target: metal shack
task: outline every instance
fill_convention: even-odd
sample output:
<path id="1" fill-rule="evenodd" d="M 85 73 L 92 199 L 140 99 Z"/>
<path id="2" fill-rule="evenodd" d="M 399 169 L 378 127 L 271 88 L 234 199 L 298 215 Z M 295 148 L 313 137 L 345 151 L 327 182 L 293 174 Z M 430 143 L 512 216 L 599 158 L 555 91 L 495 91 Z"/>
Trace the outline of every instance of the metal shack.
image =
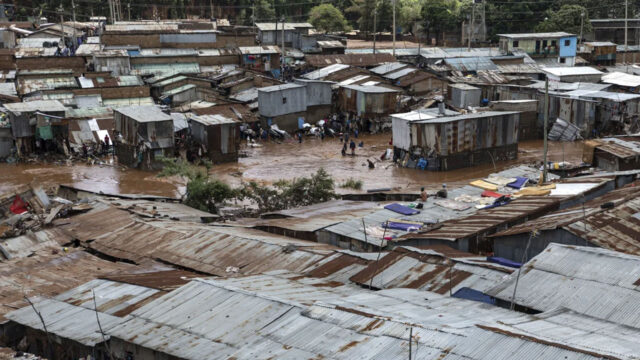
<path id="1" fill-rule="evenodd" d="M 238 122 L 218 114 L 213 115 L 194 115 L 189 118 L 189 125 L 191 135 L 200 145 L 209 158 L 215 163 L 233 162 L 238 160 L 239 135 L 238 126 Z"/>
<path id="2" fill-rule="evenodd" d="M 241 54 L 241 62 L 242 66 L 248 69 L 261 72 L 270 72 L 274 70 L 279 71 L 280 69 L 280 49 L 276 46 L 249 46 L 238 48 Z"/>
<path id="3" fill-rule="evenodd" d="M 36 113 L 41 112 L 51 115 L 60 117 L 64 117 L 66 108 L 58 100 L 38 100 L 26 102 L 4 104 L 4 107 L 8 110 L 9 120 L 13 137 L 15 141 L 18 155 L 23 155 L 28 154 L 35 150 L 35 140 L 37 120 Z"/>
<path id="4" fill-rule="evenodd" d="M 327 116 L 332 112 L 332 98 L 333 94 L 332 87 L 335 83 L 334 82 L 317 80 L 297 79 L 296 78 L 295 83 L 304 85 L 306 89 L 306 98 L 307 110 L 306 119 L 308 122 L 321 120 Z"/>
<path id="5" fill-rule="evenodd" d="M 132 167 L 140 167 L 144 169 L 157 169 L 163 167 L 159 160 L 163 157 L 172 157 L 174 148 L 174 129 L 173 120 L 171 116 L 163 112 L 156 106 L 131 106 L 118 108 L 114 112 L 115 128 L 119 135 L 114 143 L 119 163 Z"/>
<path id="6" fill-rule="evenodd" d="M 606 171 L 614 172 L 640 169 L 640 137 L 634 136 L 622 136 L 616 137 L 593 140 L 585 143 L 585 149 L 583 152 L 583 158 L 588 154 L 589 144 L 591 142 L 599 144 L 591 149 L 593 161 L 589 162 L 595 166 Z M 589 159 L 582 159 L 584 161 Z"/>
<path id="7" fill-rule="evenodd" d="M 262 119 L 263 126 L 277 125 L 282 130 L 288 131 L 297 130 L 301 126 L 300 122 L 304 123 L 307 109 L 307 95 L 305 85 L 290 83 L 286 84 L 271 86 L 258 89 L 258 97 L 259 113 Z"/>
<path id="8" fill-rule="evenodd" d="M 586 57 L 586 60 L 595 65 L 600 65 L 615 66 L 616 62 L 617 44 L 610 42 L 587 42 L 584 44 L 586 53 L 582 53 L 581 56 Z"/>
<path id="9" fill-rule="evenodd" d="M 363 118 L 376 122 L 383 121 L 392 113 L 396 111 L 397 99 L 398 91 L 384 87 L 367 85 L 342 85 L 339 90 L 339 106 L 342 112 L 352 112 Z"/>
<path id="10" fill-rule="evenodd" d="M 482 94 L 482 89 L 463 83 L 458 84 L 449 84 L 447 88 L 447 103 L 451 106 L 461 109 L 465 109 L 469 107 L 476 107 L 480 106 L 480 102 Z"/>
<path id="11" fill-rule="evenodd" d="M 495 101 L 490 104 L 490 109 L 496 111 L 516 111 L 520 112 L 520 118 L 518 126 L 518 141 L 539 139 L 542 138 L 542 127 L 538 126 L 538 100 L 504 100 L 502 101 Z"/>
<path id="12" fill-rule="evenodd" d="M 462 115 L 434 117 L 423 119 L 417 119 L 412 113 L 396 114 L 392 117 L 394 152 L 404 151 L 416 155 L 420 155 L 427 160 L 429 169 L 445 171 L 499 161 L 516 159 L 518 148 L 518 125 L 520 116 L 519 112 L 505 112 L 490 111 Z"/>
<path id="13" fill-rule="evenodd" d="M 592 67 L 582 66 L 577 67 L 547 67 L 542 69 L 547 75 L 550 81 L 569 82 L 579 82 L 598 83 L 601 79 L 604 73 Z"/>

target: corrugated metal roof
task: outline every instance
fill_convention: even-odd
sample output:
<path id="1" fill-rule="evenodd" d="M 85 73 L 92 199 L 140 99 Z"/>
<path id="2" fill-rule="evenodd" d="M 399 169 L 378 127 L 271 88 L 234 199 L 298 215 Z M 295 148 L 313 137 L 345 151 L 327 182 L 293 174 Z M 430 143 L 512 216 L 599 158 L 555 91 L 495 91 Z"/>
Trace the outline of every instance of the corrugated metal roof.
<path id="1" fill-rule="evenodd" d="M 601 80 L 604 83 L 612 84 L 620 86 L 629 87 L 635 87 L 640 86 L 640 76 L 628 74 L 620 72 L 614 72 L 612 73 L 608 73 L 604 75 Z"/>
<path id="2" fill-rule="evenodd" d="M 384 53 L 370 54 L 354 54 L 351 53 L 347 54 L 316 55 L 306 55 L 305 60 L 308 64 L 314 67 L 319 67 L 319 68 L 334 64 L 344 64 L 354 66 L 367 67 L 377 65 L 386 62 L 393 62 L 397 59 L 391 54 Z"/>
<path id="3" fill-rule="evenodd" d="M 7 103 L 3 106 L 8 110 L 14 112 L 33 112 L 40 111 L 44 112 L 49 111 L 53 111 L 57 112 L 66 110 L 66 107 L 62 105 L 63 104 L 56 100 L 37 100 L 33 101 L 24 102 L 16 103 Z"/>
<path id="4" fill-rule="evenodd" d="M 350 68 L 350 65 L 344 64 L 333 64 L 322 68 L 302 75 L 303 78 L 314 80 L 322 79 L 332 74 L 345 69 Z"/>
<path id="5" fill-rule="evenodd" d="M 258 88 L 253 87 L 253 88 L 248 89 L 229 96 L 230 99 L 242 102 L 242 103 L 246 103 L 250 102 L 257 101 L 258 97 Z"/>
<path id="6" fill-rule="evenodd" d="M 23 95 L 38 91 L 60 89 L 75 88 L 79 87 L 75 77 L 71 76 L 59 76 L 61 77 L 37 78 L 19 78 L 17 81 L 17 88 L 19 93 Z"/>
<path id="7" fill-rule="evenodd" d="M 220 276 L 236 276 L 242 274 L 251 274 L 280 269 L 299 272 L 330 255 L 334 248 L 328 245 L 298 240 L 245 228 L 215 227 L 192 223 L 184 223 L 156 220 L 148 223 L 137 220 L 134 216 L 125 211 L 113 208 L 97 210 L 71 218 L 69 224 L 62 225 L 62 230 L 81 241 L 96 240 L 87 244 L 90 248 L 114 257 L 138 261 L 151 258 L 178 265 L 182 267 Z"/>
<path id="8" fill-rule="evenodd" d="M 196 88 L 196 85 L 192 84 L 187 84 L 162 92 L 161 96 L 170 96 L 174 95 Z"/>
<path id="9" fill-rule="evenodd" d="M 599 248 L 572 246 L 551 243 L 545 250 L 524 265 L 519 277 L 517 291 L 515 295 L 515 303 L 521 306 L 541 311 L 553 310 L 562 307 L 596 318 L 634 327 L 640 327 L 640 293 L 637 288 L 640 277 L 640 257 Z M 487 294 L 508 302 L 512 300 L 517 274 L 515 273 L 501 284 L 488 291 Z"/>
<path id="10" fill-rule="evenodd" d="M 572 97 L 578 97 L 590 99 L 604 99 L 613 101 L 618 102 L 624 102 L 626 101 L 640 99 L 640 94 L 633 94 L 613 92 L 603 91 L 581 90 L 573 90 L 575 91 L 570 91 L 563 94 L 564 95 Z"/>
<path id="11" fill-rule="evenodd" d="M 16 88 L 15 83 L 11 82 L 7 82 L 9 83 L 0 83 L 0 94 L 5 95 L 14 96 L 18 96 Z"/>
<path id="12" fill-rule="evenodd" d="M 206 126 L 212 126 L 224 124 L 236 124 L 236 121 L 223 116 L 218 114 L 212 115 L 196 115 L 190 116 L 190 121 L 195 121 L 202 124 Z"/>
<path id="13" fill-rule="evenodd" d="M 392 62 L 390 63 L 383 64 L 381 65 L 370 69 L 371 72 L 376 74 L 381 75 L 396 71 L 404 68 L 408 66 L 409 66 L 409 64 L 398 62 Z"/>
<path id="14" fill-rule="evenodd" d="M 172 117 L 174 125 L 174 132 L 177 132 L 182 130 L 188 128 L 188 124 L 186 115 L 182 113 L 171 112 L 170 115 Z"/>
<path id="15" fill-rule="evenodd" d="M 400 91 L 396 90 L 380 86 L 375 86 L 353 85 L 342 85 L 341 87 L 365 93 L 396 93 Z"/>
<path id="16" fill-rule="evenodd" d="M 419 70 L 415 68 L 405 68 L 394 72 L 388 73 L 382 76 L 384 77 L 391 80 L 396 80 L 400 78 L 416 72 Z"/>
<path id="17" fill-rule="evenodd" d="M 382 226 L 390 219 L 399 219 L 411 221 L 430 223 L 440 222 L 451 219 L 459 218 L 473 213 L 477 210 L 473 207 L 460 211 L 450 209 L 436 205 L 435 198 L 429 197 L 418 214 L 409 216 L 404 216 L 389 210 L 383 209 L 363 217 L 367 228 L 379 229 L 380 233 L 372 234 L 373 229 L 367 230 L 366 242 L 362 223 L 362 219 L 355 219 L 346 221 L 326 228 L 325 231 L 351 239 L 383 247 L 387 245 L 387 241 L 381 239 L 383 231 Z M 539 170 L 535 168 L 522 165 L 514 168 L 505 170 L 493 175 L 510 178 L 520 176 L 520 177 L 535 178 L 539 178 Z M 459 196 L 463 195 L 480 196 L 483 190 L 473 186 L 468 185 L 463 187 L 448 190 L 448 197 L 454 199 Z M 406 232 L 388 229 L 385 234 L 394 238 L 406 234 Z"/>
<path id="18" fill-rule="evenodd" d="M 502 34 L 498 34 L 498 36 L 503 37 L 514 39 L 538 39 L 538 38 L 542 39 L 544 38 L 548 39 L 552 38 L 571 37 L 576 37 L 576 35 L 564 32 L 541 32 L 539 33 L 522 33 Z"/>
<path id="19" fill-rule="evenodd" d="M 267 23 L 255 23 L 255 25 L 259 30 L 264 31 L 269 31 L 282 30 L 284 25 L 284 30 L 294 30 L 298 28 L 313 28 L 313 25 L 306 23 L 296 23 L 284 22 L 286 23 L 278 22 L 271 22 Z"/>
<path id="20" fill-rule="evenodd" d="M 168 57 L 191 56 L 198 56 L 198 51 L 194 49 L 172 48 L 154 48 L 152 49 L 142 49 L 138 52 L 130 55 L 132 57 Z"/>
<path id="21" fill-rule="evenodd" d="M 454 70 L 466 72 L 468 71 L 489 70 L 498 70 L 498 67 L 492 62 L 490 57 L 467 57 L 463 58 L 448 58 L 443 61 Z"/>
<path id="22" fill-rule="evenodd" d="M 445 246 L 423 249 L 409 247 L 397 247 L 382 257 L 378 261 L 370 262 L 368 266 L 360 272 L 352 276 L 350 280 L 367 287 L 371 284 L 373 288 L 379 289 L 398 288 L 410 288 L 433 292 L 444 295 L 454 293 L 463 288 L 468 288 L 483 292 L 499 284 L 505 276 L 511 273 L 514 269 L 496 264 L 487 262 L 485 257 L 478 257 L 477 255 L 449 250 L 441 251 Z M 454 253 L 453 259 L 445 253 Z"/>
<path id="23" fill-rule="evenodd" d="M 577 67 L 546 67 L 542 68 L 543 71 L 551 75 L 560 77 L 565 76 L 595 75 L 602 75 L 602 72 L 592 67 L 584 66 Z"/>
<path id="24" fill-rule="evenodd" d="M 318 46 L 321 48 L 345 48 L 346 46 L 341 42 L 337 40 L 329 40 L 325 41 L 317 41 Z"/>
<path id="25" fill-rule="evenodd" d="M 276 92 L 284 90 L 293 89 L 304 89 L 305 85 L 294 83 L 286 83 L 284 84 L 258 88 L 258 92 Z"/>
<path id="26" fill-rule="evenodd" d="M 254 55 L 259 54 L 257 55 L 268 54 L 279 54 L 280 50 L 278 46 L 252 46 L 238 47 L 238 49 L 242 55 Z"/>
<path id="27" fill-rule="evenodd" d="M 169 114 L 164 113 L 158 106 L 129 106 L 127 107 L 120 107 L 115 109 L 115 111 L 124 115 L 139 122 L 146 122 L 169 121 L 173 121 Z"/>
<path id="28" fill-rule="evenodd" d="M 33 255 L 37 251 L 47 248 L 55 248 L 72 240 L 71 238 L 64 236 L 64 234 L 54 229 L 49 230 L 43 230 L 29 233 L 8 239 L 0 240 L 0 261 L 1 261 L 24 257 Z"/>
<path id="29" fill-rule="evenodd" d="M 116 108 L 122 106 L 127 106 L 136 105 L 141 106 L 154 105 L 155 103 L 151 97 L 144 97 L 138 98 L 132 97 L 134 98 L 127 98 L 107 99 L 103 99 L 103 105 L 106 107 Z"/>
<path id="30" fill-rule="evenodd" d="M 198 63 L 174 63 L 170 64 L 132 64 L 131 75 L 154 75 L 156 79 L 163 79 L 167 77 L 179 74 L 195 74 L 200 73 L 200 67 Z"/>

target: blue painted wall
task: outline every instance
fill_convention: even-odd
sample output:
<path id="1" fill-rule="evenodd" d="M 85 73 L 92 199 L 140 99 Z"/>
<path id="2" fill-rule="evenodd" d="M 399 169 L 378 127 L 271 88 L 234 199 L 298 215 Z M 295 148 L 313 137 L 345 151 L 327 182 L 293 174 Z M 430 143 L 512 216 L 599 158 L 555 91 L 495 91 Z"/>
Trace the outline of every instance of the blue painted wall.
<path id="1" fill-rule="evenodd" d="M 559 39 L 559 56 L 562 57 L 574 57 L 576 56 L 577 48 L 577 38 L 576 36 L 573 36 L 569 37 L 564 37 Z M 566 40 L 569 40 L 569 46 L 566 45 Z"/>

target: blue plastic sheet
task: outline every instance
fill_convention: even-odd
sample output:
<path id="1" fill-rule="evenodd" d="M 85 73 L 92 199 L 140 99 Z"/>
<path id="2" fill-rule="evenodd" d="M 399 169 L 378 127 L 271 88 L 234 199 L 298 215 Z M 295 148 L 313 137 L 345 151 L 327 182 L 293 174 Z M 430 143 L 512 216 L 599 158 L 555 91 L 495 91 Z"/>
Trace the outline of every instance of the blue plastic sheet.
<path id="1" fill-rule="evenodd" d="M 404 223 L 398 222 L 388 222 L 382 225 L 388 229 L 397 230 L 408 231 L 406 232 L 419 230 L 423 227 L 422 226 L 415 224 Z"/>
<path id="2" fill-rule="evenodd" d="M 515 268 L 519 268 L 523 265 L 522 264 L 511 260 L 499 257 L 489 256 L 488 258 L 487 256 L 487 261 L 506 266 Z"/>
<path id="3" fill-rule="evenodd" d="M 413 215 L 418 214 L 421 212 L 420 211 L 401 205 L 397 203 L 392 203 L 394 204 L 388 204 L 383 208 L 403 215 Z"/>
<path id="4" fill-rule="evenodd" d="M 495 305 L 495 299 L 490 296 L 486 295 L 479 291 L 465 287 L 463 287 L 457 291 L 451 296 L 458 298 L 481 302 L 489 304 Z"/>
<path id="5" fill-rule="evenodd" d="M 516 177 L 516 181 L 515 181 L 511 183 L 507 184 L 507 186 L 512 188 L 519 189 L 523 187 L 528 181 L 528 178 L 522 177 Z"/>

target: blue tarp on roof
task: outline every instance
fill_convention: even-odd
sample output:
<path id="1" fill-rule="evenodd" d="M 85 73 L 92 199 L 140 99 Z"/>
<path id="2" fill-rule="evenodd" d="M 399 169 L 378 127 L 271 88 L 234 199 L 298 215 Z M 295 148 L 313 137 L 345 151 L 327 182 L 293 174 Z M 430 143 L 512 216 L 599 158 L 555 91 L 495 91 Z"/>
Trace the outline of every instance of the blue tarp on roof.
<path id="1" fill-rule="evenodd" d="M 520 268 L 523 264 L 500 257 L 489 256 L 488 258 L 487 256 L 487 261 L 506 266 L 516 268 Z"/>
<path id="2" fill-rule="evenodd" d="M 495 305 L 495 299 L 490 296 L 486 295 L 481 292 L 467 287 L 463 287 L 454 293 L 451 297 L 470 300 Z"/>
<path id="3" fill-rule="evenodd" d="M 394 204 L 389 204 L 383 207 L 385 209 L 404 215 L 413 215 L 418 214 L 421 212 L 420 211 L 401 205 L 397 203 L 392 203 Z"/>

